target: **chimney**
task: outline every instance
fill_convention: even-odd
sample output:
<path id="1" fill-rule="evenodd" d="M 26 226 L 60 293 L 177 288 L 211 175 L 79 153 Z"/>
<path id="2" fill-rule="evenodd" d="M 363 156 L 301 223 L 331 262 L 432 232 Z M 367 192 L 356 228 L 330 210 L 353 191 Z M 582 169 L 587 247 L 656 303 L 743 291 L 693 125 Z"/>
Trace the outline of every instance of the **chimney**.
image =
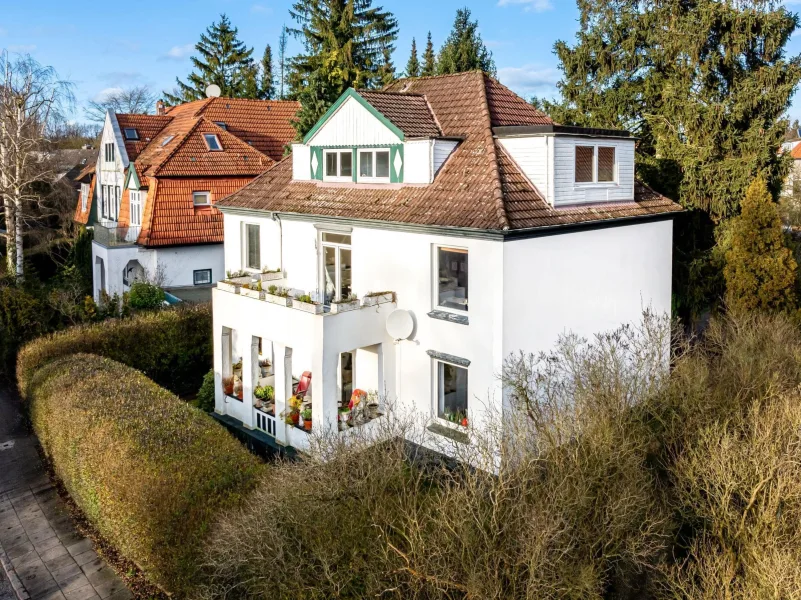
<path id="1" fill-rule="evenodd" d="M 165 105 L 163 100 L 159 99 L 156 103 L 156 114 L 161 116 L 166 114 Z"/>

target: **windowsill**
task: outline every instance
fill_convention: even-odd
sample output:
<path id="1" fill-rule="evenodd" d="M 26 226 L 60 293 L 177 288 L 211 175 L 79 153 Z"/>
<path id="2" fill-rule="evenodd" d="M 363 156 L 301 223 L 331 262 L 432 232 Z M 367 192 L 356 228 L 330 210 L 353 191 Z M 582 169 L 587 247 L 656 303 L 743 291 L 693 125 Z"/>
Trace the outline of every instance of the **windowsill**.
<path id="1" fill-rule="evenodd" d="M 574 189 L 589 188 L 616 188 L 620 186 L 619 182 L 574 182 Z"/>
<path id="2" fill-rule="evenodd" d="M 427 313 L 427 315 L 431 318 L 461 325 L 469 325 L 469 319 L 466 312 L 462 313 L 453 312 L 439 307 Z"/>
<path id="3" fill-rule="evenodd" d="M 451 426 L 454 424 L 447 423 L 449 425 L 444 424 L 440 419 L 436 419 L 438 420 L 429 424 L 426 429 L 431 432 L 459 443 L 466 444 L 470 444 L 470 439 L 468 433 L 462 429 L 460 425 L 458 430 Z"/>

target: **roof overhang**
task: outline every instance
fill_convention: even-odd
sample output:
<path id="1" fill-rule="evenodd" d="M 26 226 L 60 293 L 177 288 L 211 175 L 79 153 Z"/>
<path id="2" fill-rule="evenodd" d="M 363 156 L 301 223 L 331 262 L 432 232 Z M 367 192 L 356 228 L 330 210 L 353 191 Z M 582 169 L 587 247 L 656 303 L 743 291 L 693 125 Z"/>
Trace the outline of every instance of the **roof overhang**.
<path id="1" fill-rule="evenodd" d="M 590 128 L 551 124 L 547 125 L 509 126 L 492 127 L 493 135 L 500 138 L 509 137 L 519 137 L 543 135 L 579 136 L 583 137 L 635 139 L 628 131 L 620 130 L 596 128 Z"/>

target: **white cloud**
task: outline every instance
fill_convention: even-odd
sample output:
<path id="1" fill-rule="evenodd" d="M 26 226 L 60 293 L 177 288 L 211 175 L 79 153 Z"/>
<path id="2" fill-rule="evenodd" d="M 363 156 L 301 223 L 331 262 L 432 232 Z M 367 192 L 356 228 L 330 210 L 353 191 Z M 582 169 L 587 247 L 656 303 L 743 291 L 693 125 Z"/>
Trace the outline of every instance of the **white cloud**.
<path id="1" fill-rule="evenodd" d="M 505 85 L 519 94 L 526 96 L 534 94 L 538 95 L 553 96 L 556 92 L 556 85 L 559 79 L 559 71 L 554 68 L 531 65 L 525 65 L 521 67 L 503 67 L 498 70 L 498 79 Z"/>
<path id="2" fill-rule="evenodd" d="M 122 92 L 122 88 L 118 87 L 110 87 L 102 90 L 91 99 L 95 102 L 102 102 L 106 100 L 110 96 Z"/>
<path id="3" fill-rule="evenodd" d="M 164 58 L 175 60 L 182 60 L 190 56 L 194 50 L 196 46 L 192 43 L 178 46 L 173 46 L 164 56 Z"/>
<path id="4" fill-rule="evenodd" d="M 30 44 L 26 45 L 9 45 L 7 48 L 8 51 L 14 53 L 19 53 L 24 54 L 34 52 L 38 47 L 34 44 Z"/>
<path id="5" fill-rule="evenodd" d="M 251 7 L 251 12 L 256 13 L 268 14 L 272 14 L 272 8 L 269 7 L 262 4 L 253 4 Z"/>
<path id="6" fill-rule="evenodd" d="M 542 12 L 553 9 L 553 5 L 551 0 L 499 0 L 498 5 L 502 7 L 505 6 L 518 5 L 523 6 L 525 11 Z"/>

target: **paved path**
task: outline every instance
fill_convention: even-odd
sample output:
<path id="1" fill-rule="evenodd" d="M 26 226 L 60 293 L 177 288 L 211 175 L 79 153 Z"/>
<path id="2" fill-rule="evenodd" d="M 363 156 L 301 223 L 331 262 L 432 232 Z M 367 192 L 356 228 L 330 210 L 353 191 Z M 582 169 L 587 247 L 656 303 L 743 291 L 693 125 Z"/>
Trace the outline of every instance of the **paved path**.
<path id="1" fill-rule="evenodd" d="M 0 387 L 0 563 L 5 571 L 0 578 L 0 600 L 5 600 L 3 582 L 7 575 L 19 598 L 35 600 L 127 600 L 133 596 L 111 568 L 94 551 L 90 540 L 78 534 L 66 507 L 45 472 L 36 447 L 36 438 L 28 432 L 20 412 L 17 397 Z"/>

